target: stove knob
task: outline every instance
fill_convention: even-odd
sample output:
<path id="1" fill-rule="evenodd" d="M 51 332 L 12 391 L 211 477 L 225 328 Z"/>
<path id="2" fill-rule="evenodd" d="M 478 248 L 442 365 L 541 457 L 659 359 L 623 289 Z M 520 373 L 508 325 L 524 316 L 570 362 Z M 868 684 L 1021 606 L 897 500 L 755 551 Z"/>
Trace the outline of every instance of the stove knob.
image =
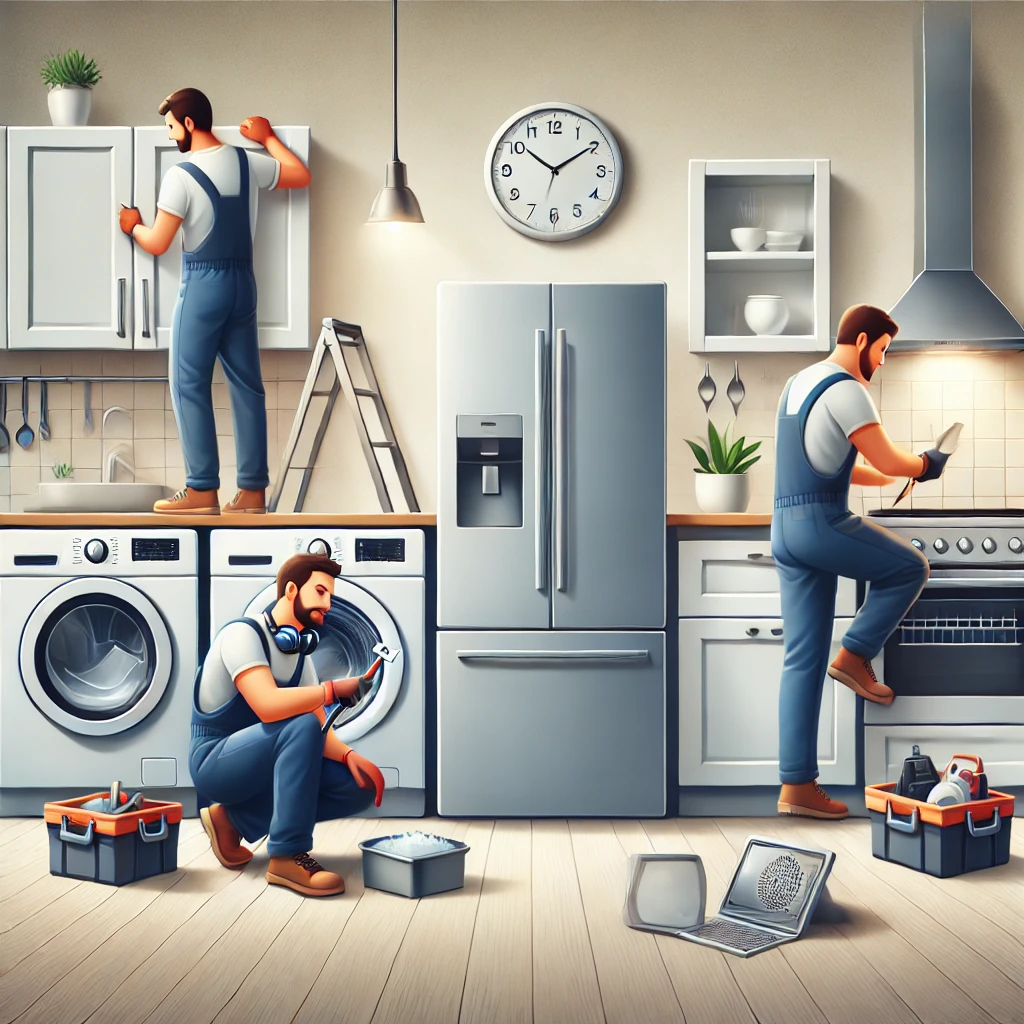
<path id="1" fill-rule="evenodd" d="M 1011 552 L 1016 553 L 1020 553 L 1024 548 L 1024 542 L 1022 542 L 1020 538 L 1012 537 L 1008 542 L 1008 546 Z"/>
<path id="2" fill-rule="evenodd" d="M 966 554 L 970 553 L 973 549 L 973 545 L 969 538 L 963 537 L 957 541 L 957 547 L 961 553 Z"/>
<path id="3" fill-rule="evenodd" d="M 985 553 L 992 554 L 997 549 L 997 544 L 992 538 L 986 537 L 982 542 L 982 548 Z"/>
<path id="4" fill-rule="evenodd" d="M 912 538 L 910 542 L 916 548 L 923 551 L 925 546 L 921 540 L 917 538 Z"/>
<path id="5" fill-rule="evenodd" d="M 941 537 L 934 541 L 933 546 L 936 552 L 943 555 L 948 549 L 948 543 Z"/>
<path id="6" fill-rule="evenodd" d="M 84 550 L 85 555 L 88 560 L 95 564 L 103 562 L 106 558 L 108 554 L 108 547 L 104 541 L 97 539 L 92 539 L 86 543 Z"/>
<path id="7" fill-rule="evenodd" d="M 308 546 L 307 551 L 312 554 L 330 557 L 331 553 L 331 549 L 328 543 L 321 539 L 314 539 Z"/>

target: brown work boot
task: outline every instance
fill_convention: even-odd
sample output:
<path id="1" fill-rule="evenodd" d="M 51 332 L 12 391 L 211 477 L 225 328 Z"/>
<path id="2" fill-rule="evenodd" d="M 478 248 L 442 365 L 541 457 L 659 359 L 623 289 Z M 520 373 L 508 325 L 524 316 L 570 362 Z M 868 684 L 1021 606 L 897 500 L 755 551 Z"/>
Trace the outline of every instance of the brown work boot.
<path id="1" fill-rule="evenodd" d="M 838 819 L 848 817 L 848 806 L 841 802 L 832 800 L 825 790 L 815 780 L 800 784 L 783 784 L 777 806 L 778 814 L 783 815 L 803 816 L 821 819 Z"/>
<path id="2" fill-rule="evenodd" d="M 172 498 L 158 500 L 153 507 L 154 512 L 162 514 L 203 515 L 213 515 L 220 514 L 217 489 L 200 491 L 187 486 L 177 492 Z"/>
<path id="3" fill-rule="evenodd" d="M 869 660 L 854 654 L 841 646 L 840 652 L 829 668 L 827 674 L 846 685 L 864 699 L 884 705 L 891 705 L 895 695 L 892 689 L 878 681 Z"/>
<path id="4" fill-rule="evenodd" d="M 211 841 L 213 852 L 223 866 L 235 869 L 244 867 L 252 858 L 252 852 L 240 844 L 240 835 L 231 822 L 224 807 L 217 802 L 201 809 L 200 816 L 203 826 Z"/>
<path id="5" fill-rule="evenodd" d="M 237 513 L 260 514 L 266 513 L 265 500 L 265 493 L 263 489 L 257 490 L 239 489 L 232 500 L 224 505 L 222 511 L 226 513 Z"/>
<path id="6" fill-rule="evenodd" d="M 307 896 L 327 896 L 343 893 L 345 889 L 343 878 L 336 873 L 325 870 L 310 854 L 303 853 L 291 856 L 271 857 L 266 877 L 268 883 L 285 886 Z"/>

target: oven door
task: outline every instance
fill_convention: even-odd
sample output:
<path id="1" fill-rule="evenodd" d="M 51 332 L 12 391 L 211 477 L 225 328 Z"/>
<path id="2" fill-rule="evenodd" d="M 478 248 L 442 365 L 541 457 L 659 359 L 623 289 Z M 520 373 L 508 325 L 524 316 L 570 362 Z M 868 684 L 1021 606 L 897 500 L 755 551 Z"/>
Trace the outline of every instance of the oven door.
<path id="1" fill-rule="evenodd" d="M 884 647 L 884 679 L 897 696 L 890 708 L 868 705 L 865 709 L 865 721 L 960 724 L 1024 724 L 1024 570 L 953 567 L 933 569 L 919 598 Z"/>

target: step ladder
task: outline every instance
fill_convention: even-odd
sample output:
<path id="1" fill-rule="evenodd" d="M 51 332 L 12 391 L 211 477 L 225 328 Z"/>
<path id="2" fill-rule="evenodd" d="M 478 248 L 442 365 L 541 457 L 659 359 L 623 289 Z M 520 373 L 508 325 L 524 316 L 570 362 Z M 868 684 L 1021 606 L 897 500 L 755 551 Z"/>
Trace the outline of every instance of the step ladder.
<path id="1" fill-rule="evenodd" d="M 383 512 L 395 512 L 377 452 L 388 451 L 409 512 L 419 511 L 403 455 L 397 441 L 370 361 L 361 327 L 331 318 L 322 321 L 322 331 L 314 347 L 311 362 L 268 505 L 268 511 L 276 513 L 290 470 L 302 468 L 302 476 L 293 511 L 301 513 L 312 474 L 338 394 L 343 389 Z M 293 468 L 292 463 L 313 397 L 326 397 L 326 403 L 312 445 L 307 466 Z M 380 439 L 371 439 L 361 403 L 362 398 L 372 401 L 383 435 Z M 315 390 L 325 359 L 329 354 L 333 365 L 333 380 L 329 391 Z M 367 387 L 356 386 L 345 351 L 355 349 Z"/>

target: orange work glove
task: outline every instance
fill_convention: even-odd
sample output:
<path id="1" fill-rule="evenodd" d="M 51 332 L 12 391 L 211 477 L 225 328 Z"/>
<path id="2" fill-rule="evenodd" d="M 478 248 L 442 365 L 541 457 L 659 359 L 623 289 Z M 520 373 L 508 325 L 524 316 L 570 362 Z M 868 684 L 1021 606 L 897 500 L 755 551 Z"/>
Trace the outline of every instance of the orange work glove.
<path id="1" fill-rule="evenodd" d="M 333 681 L 334 693 L 338 696 L 347 699 L 351 698 L 358 690 L 360 682 L 370 680 L 376 672 L 382 661 L 379 657 L 367 672 L 361 676 L 335 680 Z"/>
<path id="2" fill-rule="evenodd" d="M 350 748 L 346 754 L 344 760 L 358 786 L 365 789 L 375 788 L 375 806 L 380 807 L 385 784 L 383 776 L 379 768 L 365 757 L 359 754 Z"/>
<path id="3" fill-rule="evenodd" d="M 268 120 L 261 116 L 252 116 L 244 120 L 240 126 L 240 131 L 243 136 L 263 145 L 274 133 Z"/>
<path id="4" fill-rule="evenodd" d="M 119 214 L 119 224 L 121 231 L 130 236 L 132 231 L 135 226 L 142 223 L 142 219 L 140 211 L 135 207 L 122 207 Z"/>

